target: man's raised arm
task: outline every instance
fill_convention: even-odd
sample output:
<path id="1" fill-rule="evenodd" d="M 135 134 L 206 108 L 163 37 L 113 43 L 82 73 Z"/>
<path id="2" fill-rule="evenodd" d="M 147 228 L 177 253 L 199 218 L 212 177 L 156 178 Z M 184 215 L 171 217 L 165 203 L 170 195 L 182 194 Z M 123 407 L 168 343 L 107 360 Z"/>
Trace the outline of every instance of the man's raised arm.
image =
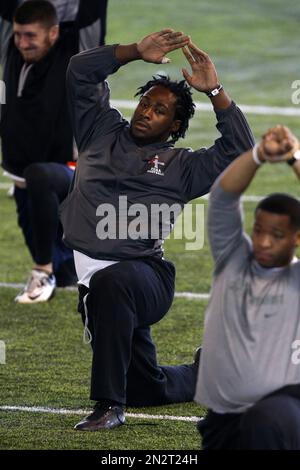
<path id="1" fill-rule="evenodd" d="M 246 190 L 260 165 L 265 162 L 275 163 L 287 161 L 292 158 L 295 153 L 298 149 L 298 142 L 296 138 L 287 127 L 281 126 L 275 126 L 267 131 L 263 136 L 260 144 L 255 146 L 255 148 L 245 153 L 231 164 L 223 173 L 220 178 L 220 184 L 224 191 L 240 194 Z M 299 178 L 299 164 L 295 165 L 295 171 Z"/>
<path id="2" fill-rule="evenodd" d="M 263 137 L 259 145 L 256 145 L 253 149 L 246 152 L 234 161 L 220 176 L 213 187 L 210 198 L 208 224 L 208 229 L 211 248 L 217 266 L 221 266 L 228 257 L 231 252 L 238 246 L 242 239 L 242 214 L 240 206 L 240 196 L 248 187 L 258 170 L 264 162 L 275 163 L 290 160 L 298 147 L 298 142 L 288 129 L 282 126 L 277 126 L 268 130 Z M 300 179 L 300 163 L 296 161 L 293 166 L 295 172 Z"/>
<path id="3" fill-rule="evenodd" d="M 102 135 L 120 125 L 122 118 L 120 114 L 109 106 L 109 89 L 105 78 L 114 73 L 123 65 L 134 60 L 143 60 L 147 62 L 158 63 L 169 61 L 165 55 L 188 44 L 189 37 L 180 32 L 176 32 L 171 29 L 166 29 L 159 32 L 150 34 L 137 43 L 126 45 L 103 46 L 89 50 L 73 56 L 70 62 L 67 74 L 67 82 L 73 130 L 79 151 L 83 150 L 88 142 L 91 135 L 97 128 L 97 135 Z"/>
<path id="4" fill-rule="evenodd" d="M 140 59 L 146 62 L 155 63 L 167 63 L 171 61 L 165 55 L 173 51 L 184 47 L 190 42 L 190 38 L 181 32 L 176 32 L 171 29 L 164 29 L 164 30 L 150 34 L 137 43 L 135 43 L 128 45 L 118 45 L 115 52 L 117 60 L 123 65 L 129 62 Z"/>
<path id="5" fill-rule="evenodd" d="M 222 110 L 227 109 L 231 104 L 231 100 L 219 82 L 216 70 L 214 64 L 207 53 L 200 49 L 190 41 L 187 48 L 183 48 L 182 50 L 187 60 L 191 67 L 192 75 L 188 72 L 186 68 L 182 69 L 183 76 L 190 86 L 199 92 L 206 93 L 209 97 L 215 109 Z"/>
<path id="6" fill-rule="evenodd" d="M 191 42 L 186 47 L 182 49 L 184 55 L 190 67 L 190 72 L 185 68 L 182 69 L 183 76 L 189 85 L 197 91 L 206 95 L 210 99 L 215 111 L 217 120 L 217 128 L 221 135 L 215 141 L 214 145 L 207 149 L 200 149 L 185 156 L 185 163 L 188 169 L 187 173 L 188 185 L 186 186 L 188 200 L 193 199 L 209 192 L 212 185 L 221 172 L 236 158 L 244 152 L 253 147 L 254 143 L 254 139 L 250 128 L 245 117 L 241 111 L 230 98 L 221 85 L 215 66 L 209 55 Z"/>
<path id="7" fill-rule="evenodd" d="M 18 0 L 0 0 L 0 63 L 4 69 L 6 61 L 9 41 L 12 35 L 13 27 L 13 16 L 15 11 L 19 4 Z"/>

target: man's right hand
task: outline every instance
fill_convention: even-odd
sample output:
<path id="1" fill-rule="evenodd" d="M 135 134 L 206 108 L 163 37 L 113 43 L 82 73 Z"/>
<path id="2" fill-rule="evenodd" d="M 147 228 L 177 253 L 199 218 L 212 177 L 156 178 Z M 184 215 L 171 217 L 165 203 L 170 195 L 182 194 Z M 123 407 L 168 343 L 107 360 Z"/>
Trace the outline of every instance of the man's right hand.
<path id="1" fill-rule="evenodd" d="M 161 31 L 153 33 L 143 38 L 137 45 L 137 50 L 140 55 L 140 58 L 147 62 L 154 63 L 166 63 L 171 61 L 166 57 L 165 57 L 168 53 L 181 48 L 189 44 L 190 40 L 189 36 L 185 35 L 181 32 L 176 32 L 172 29 L 165 29 Z"/>

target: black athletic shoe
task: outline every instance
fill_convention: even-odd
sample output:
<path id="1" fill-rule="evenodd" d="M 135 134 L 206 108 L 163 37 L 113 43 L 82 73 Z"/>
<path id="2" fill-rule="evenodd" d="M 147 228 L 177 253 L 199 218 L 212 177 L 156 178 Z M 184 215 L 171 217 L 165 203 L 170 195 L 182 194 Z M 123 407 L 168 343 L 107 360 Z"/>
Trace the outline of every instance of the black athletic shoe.
<path id="1" fill-rule="evenodd" d="M 74 429 L 80 431 L 97 431 L 105 429 L 112 429 L 120 426 L 125 423 L 125 417 L 123 407 L 115 405 L 104 405 L 99 402 L 95 406 L 94 411 L 77 424 L 75 425 Z"/>

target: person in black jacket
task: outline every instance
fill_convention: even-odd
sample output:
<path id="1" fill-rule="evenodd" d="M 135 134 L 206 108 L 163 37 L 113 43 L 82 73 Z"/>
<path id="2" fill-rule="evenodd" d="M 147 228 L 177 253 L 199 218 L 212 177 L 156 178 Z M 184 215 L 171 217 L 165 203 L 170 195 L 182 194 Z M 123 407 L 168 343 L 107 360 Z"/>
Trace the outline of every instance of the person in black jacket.
<path id="1" fill-rule="evenodd" d="M 80 308 L 93 352 L 91 390 L 90 398 L 96 402 L 95 411 L 75 426 L 75 430 L 92 431 L 120 426 L 124 421 L 124 405 L 135 406 L 159 405 L 193 400 L 198 363 L 158 367 L 155 347 L 151 338 L 150 326 L 163 318 L 172 304 L 174 293 L 175 270 L 173 264 L 163 258 L 163 241 L 170 232 L 176 217 L 187 202 L 208 192 L 215 179 L 228 164 L 242 152 L 253 146 L 253 136 L 244 116 L 220 85 L 214 65 L 208 55 L 193 44 L 187 35 L 167 29 L 149 35 L 136 44 L 105 46 L 84 52 L 71 58 L 67 77 L 72 123 L 79 154 L 72 190 L 62 205 L 61 212 L 65 243 L 74 250 L 74 259 L 79 280 Z M 192 75 L 184 68 L 183 73 L 186 81 L 175 82 L 166 77 L 156 77 L 139 89 L 140 99 L 130 123 L 110 104 L 107 77 L 129 62 L 137 60 L 153 63 L 166 63 L 169 59 L 164 55 L 181 47 L 191 67 Z M 195 151 L 185 148 L 174 148 L 174 142 L 184 136 L 194 112 L 194 106 L 189 85 L 197 90 L 208 95 L 215 110 L 221 135 L 212 147 Z M 163 211 L 155 213 L 158 205 Z"/>
<path id="2" fill-rule="evenodd" d="M 54 294 L 56 285 L 63 286 L 74 284 L 76 279 L 72 252 L 62 242 L 62 231 L 58 215 L 59 203 L 66 197 L 73 174 L 73 163 L 75 150 L 65 91 L 65 75 L 70 57 L 85 48 L 99 45 L 104 43 L 107 0 L 90 0 L 16 1 L 0 0 L 1 31 L 0 35 L 1 43 L 0 51 L 3 68 L 3 79 L 6 86 L 6 104 L 2 106 L 0 133 L 2 144 L 2 164 L 6 175 L 14 180 L 14 196 L 17 206 L 18 220 L 34 263 L 27 285 L 16 298 L 17 303 L 30 303 L 46 301 Z"/>

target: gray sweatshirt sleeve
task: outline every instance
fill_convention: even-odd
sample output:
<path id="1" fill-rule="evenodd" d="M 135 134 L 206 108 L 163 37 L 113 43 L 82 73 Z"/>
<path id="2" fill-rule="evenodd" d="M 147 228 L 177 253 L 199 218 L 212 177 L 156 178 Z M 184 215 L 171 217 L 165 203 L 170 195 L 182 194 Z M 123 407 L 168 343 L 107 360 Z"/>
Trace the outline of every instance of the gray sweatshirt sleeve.
<path id="1" fill-rule="evenodd" d="M 79 29 L 79 50 L 82 51 L 96 47 L 104 44 L 106 29 L 107 5 L 108 0 L 51 0 L 52 3 L 56 8 L 58 16 L 60 22 L 74 22 L 74 26 Z"/>
<path id="2" fill-rule="evenodd" d="M 194 152 L 188 152 L 185 156 L 185 176 L 186 180 L 185 184 L 188 201 L 209 192 L 212 185 L 220 173 L 236 158 L 241 154 L 254 146 L 254 138 L 250 128 L 244 115 L 233 101 L 227 109 L 216 111 L 217 122 L 216 126 L 221 135 L 209 149 L 201 149 Z"/>
<path id="3" fill-rule="evenodd" d="M 13 32 L 13 19 L 14 13 L 17 8 L 24 0 L 0 0 L 0 63 L 2 67 L 2 72 L 4 68 L 6 61 L 9 42 Z"/>
<path id="4" fill-rule="evenodd" d="M 243 214 L 240 196 L 235 193 L 225 192 L 219 184 L 220 177 L 214 184 L 211 191 L 209 200 L 208 221 L 208 233 L 211 250 L 215 263 L 215 270 L 223 268 L 233 251 L 239 248 L 242 242 L 245 242 L 247 238 L 243 231 Z"/>
<path id="5" fill-rule="evenodd" d="M 80 0 L 50 0 L 51 2 L 54 6 L 56 10 L 59 22 L 72 21 L 74 21 L 76 17 L 78 11 Z"/>
<path id="6" fill-rule="evenodd" d="M 11 37 L 12 37 L 13 31 L 13 27 L 12 22 L 0 16 L 0 63 L 2 67 L 2 74 L 5 67 L 9 42 Z"/>
<path id="7" fill-rule="evenodd" d="M 120 65 L 116 59 L 114 52 L 115 46 L 101 46 L 73 56 L 70 61 L 67 73 L 67 84 L 69 104 L 74 136 L 79 152 L 85 149 L 93 134 L 97 132 L 98 140 L 111 132 L 116 132 L 118 128 L 124 125 L 124 121 L 121 114 L 115 109 L 110 106 L 109 99 L 110 95 L 108 85 L 106 81 L 107 76 L 115 72 L 119 69 Z"/>

